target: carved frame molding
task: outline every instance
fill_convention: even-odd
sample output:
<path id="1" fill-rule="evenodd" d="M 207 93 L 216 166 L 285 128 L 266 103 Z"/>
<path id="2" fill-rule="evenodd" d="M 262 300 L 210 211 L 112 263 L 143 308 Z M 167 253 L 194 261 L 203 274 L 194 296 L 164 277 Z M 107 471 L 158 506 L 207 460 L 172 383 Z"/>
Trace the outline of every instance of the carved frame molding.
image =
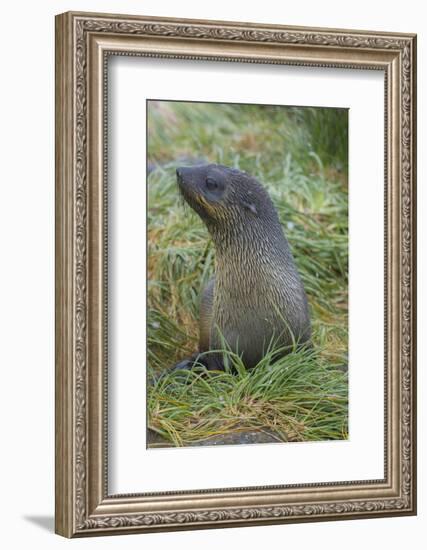
<path id="1" fill-rule="evenodd" d="M 354 518 L 414 514 L 416 509 L 415 334 L 416 282 L 415 185 L 416 39 L 415 35 L 273 26 L 242 23 L 185 20 L 69 12 L 56 17 L 56 421 L 56 532 L 67 537 L 105 534 Z M 106 439 L 107 435 L 105 307 L 106 295 L 104 271 L 107 259 L 105 246 L 106 116 L 106 60 L 109 55 L 133 55 L 237 62 L 291 64 L 307 66 L 381 70 L 385 72 L 386 254 L 386 368 L 385 479 L 360 482 L 311 484 L 307 485 L 108 496 Z"/>

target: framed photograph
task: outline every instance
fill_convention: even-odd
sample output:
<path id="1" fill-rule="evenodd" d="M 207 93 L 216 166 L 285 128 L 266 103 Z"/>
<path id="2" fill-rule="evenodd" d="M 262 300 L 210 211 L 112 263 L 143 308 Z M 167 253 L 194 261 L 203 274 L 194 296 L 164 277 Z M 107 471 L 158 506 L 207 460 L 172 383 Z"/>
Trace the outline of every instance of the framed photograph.
<path id="1" fill-rule="evenodd" d="M 415 205 L 416 36 L 407 34 L 67 12 L 56 17 L 56 533 L 68 537 L 406 515 L 416 514 L 416 252 Z"/>

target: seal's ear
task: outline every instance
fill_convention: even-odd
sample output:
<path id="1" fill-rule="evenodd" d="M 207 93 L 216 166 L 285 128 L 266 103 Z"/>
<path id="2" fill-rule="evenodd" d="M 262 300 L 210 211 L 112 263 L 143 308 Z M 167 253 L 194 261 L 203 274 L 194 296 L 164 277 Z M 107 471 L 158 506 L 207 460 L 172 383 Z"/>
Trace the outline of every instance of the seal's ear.
<path id="1" fill-rule="evenodd" d="M 249 210 L 254 214 L 256 215 L 257 213 L 256 207 L 254 203 L 251 201 L 243 199 L 241 199 L 241 203 L 243 207 Z"/>

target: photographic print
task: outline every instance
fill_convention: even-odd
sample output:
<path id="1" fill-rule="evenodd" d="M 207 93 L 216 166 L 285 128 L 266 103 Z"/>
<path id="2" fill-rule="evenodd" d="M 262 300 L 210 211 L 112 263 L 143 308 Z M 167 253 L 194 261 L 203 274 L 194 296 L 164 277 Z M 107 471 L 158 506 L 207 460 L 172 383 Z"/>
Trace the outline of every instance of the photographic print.
<path id="1" fill-rule="evenodd" d="M 305 442 L 348 439 L 348 110 L 343 108 L 147 100 L 147 448 Z"/>

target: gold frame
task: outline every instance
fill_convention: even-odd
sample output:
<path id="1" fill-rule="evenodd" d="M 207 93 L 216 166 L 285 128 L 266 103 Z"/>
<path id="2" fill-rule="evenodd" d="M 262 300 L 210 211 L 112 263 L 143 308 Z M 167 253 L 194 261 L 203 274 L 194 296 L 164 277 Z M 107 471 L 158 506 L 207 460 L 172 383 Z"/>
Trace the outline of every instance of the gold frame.
<path id="1" fill-rule="evenodd" d="M 411 34 L 304 28 L 229 22 L 187 20 L 71 12 L 56 16 L 56 511 L 56 532 L 66 537 L 310 521 L 416 514 L 416 460 L 415 388 L 416 241 L 415 192 L 416 36 Z M 385 72 L 386 261 L 385 266 L 386 295 L 385 428 L 385 479 L 290 486 L 122 495 L 109 495 L 107 489 L 106 416 L 106 321 L 105 248 L 106 58 L 111 54 L 282 64 L 324 67 L 366 68 Z"/>

